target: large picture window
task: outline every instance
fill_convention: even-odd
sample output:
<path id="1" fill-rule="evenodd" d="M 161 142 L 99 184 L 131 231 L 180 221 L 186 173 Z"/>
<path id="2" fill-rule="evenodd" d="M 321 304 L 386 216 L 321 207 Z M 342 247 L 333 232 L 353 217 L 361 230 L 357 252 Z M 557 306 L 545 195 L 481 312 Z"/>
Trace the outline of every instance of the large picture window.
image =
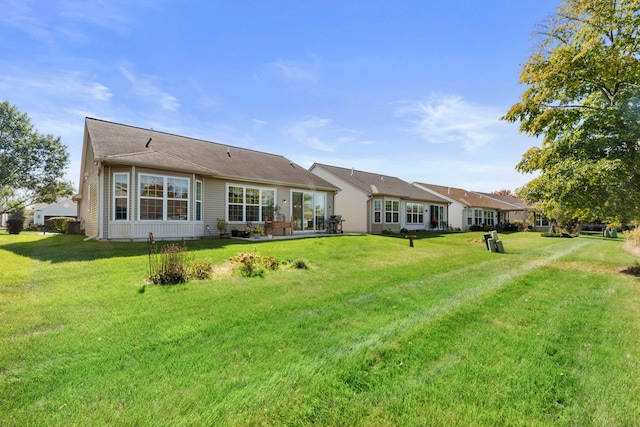
<path id="1" fill-rule="evenodd" d="M 273 206 L 275 198 L 275 190 L 267 188 L 249 187 L 233 185 L 229 185 L 227 193 L 227 209 L 228 221 L 233 222 L 260 222 Z"/>
<path id="2" fill-rule="evenodd" d="M 129 173 L 115 173 L 114 176 L 113 207 L 114 205 L 113 214 L 113 219 L 116 221 L 125 221 L 129 219 L 128 213 L 129 199 Z"/>
<path id="3" fill-rule="evenodd" d="M 406 203 L 406 218 L 407 224 L 422 224 L 424 221 L 424 208 L 423 204 L 417 203 Z"/>
<path id="4" fill-rule="evenodd" d="M 182 220 L 186 221 L 188 218 L 189 194 L 189 179 L 185 178 L 170 177 L 144 174 L 139 174 L 139 181 L 140 188 L 139 195 L 139 212 L 140 220 Z"/>
<path id="5" fill-rule="evenodd" d="M 385 223 L 399 223 L 399 200 L 385 200 Z"/>

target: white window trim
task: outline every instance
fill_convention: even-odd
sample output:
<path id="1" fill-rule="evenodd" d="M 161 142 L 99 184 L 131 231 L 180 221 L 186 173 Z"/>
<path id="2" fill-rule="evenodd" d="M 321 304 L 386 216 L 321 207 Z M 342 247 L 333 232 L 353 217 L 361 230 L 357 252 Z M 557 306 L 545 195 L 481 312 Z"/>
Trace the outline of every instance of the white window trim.
<path id="1" fill-rule="evenodd" d="M 190 208 L 189 208 L 191 200 L 191 181 L 188 177 L 184 177 L 172 175 L 165 175 L 148 173 L 138 172 L 137 193 L 137 217 L 139 221 L 168 222 L 180 222 L 189 220 Z M 155 219 L 141 219 L 141 200 L 143 198 L 140 186 L 142 181 L 141 176 L 149 176 L 163 179 L 163 196 L 162 194 L 163 206 L 162 219 L 157 220 Z M 187 181 L 187 197 L 186 202 L 187 207 L 186 220 L 169 220 L 167 216 L 168 204 L 168 200 L 186 200 L 184 199 L 168 198 L 167 195 L 168 189 L 167 182 L 168 178 L 184 180 Z M 151 199 L 159 199 L 157 198 L 147 197 Z"/>
<path id="2" fill-rule="evenodd" d="M 253 222 L 263 222 L 264 213 L 262 211 L 264 206 L 262 205 L 263 195 L 263 191 L 272 191 L 274 196 L 274 204 L 276 204 L 277 191 L 275 187 L 263 187 L 255 185 L 248 185 L 228 183 L 227 182 L 225 190 L 225 220 L 231 224 L 243 224 L 248 222 L 246 218 L 246 206 L 256 206 L 254 205 L 247 205 L 246 200 L 246 189 L 255 189 L 259 190 L 259 220 Z M 231 221 L 229 218 L 229 187 L 237 187 L 243 189 L 242 214 L 242 220 L 238 221 Z M 234 203 L 234 205 L 239 205 L 238 203 Z"/>
<path id="3" fill-rule="evenodd" d="M 204 194 L 204 186 L 202 180 L 195 180 L 196 186 L 195 184 L 194 199 L 194 205 L 193 220 L 197 222 L 204 222 L 204 206 L 203 202 Z M 198 186 L 200 186 L 200 199 L 198 199 Z M 200 218 L 198 221 L 197 217 L 198 211 L 200 214 Z M 199 209 L 198 207 L 198 203 L 200 203 Z"/>
<path id="4" fill-rule="evenodd" d="M 401 204 L 399 199 L 385 198 L 383 204 L 384 223 L 387 224 L 400 224 L 401 220 Z M 396 202 L 398 207 L 397 211 L 393 210 L 389 211 L 387 211 L 386 206 L 387 202 L 391 202 L 392 203 Z M 386 216 L 387 212 L 391 212 L 391 221 L 387 221 Z M 397 221 L 393 221 L 393 214 L 397 212 L 398 219 Z"/>
<path id="5" fill-rule="evenodd" d="M 425 208 L 423 203 L 415 202 L 407 202 L 405 205 L 405 211 L 406 223 L 412 225 L 419 225 L 424 224 L 425 212 Z M 409 210 L 409 207 L 413 207 L 417 205 L 417 211 L 415 212 Z M 410 222 L 408 216 L 410 215 L 412 217 Z M 416 221 L 413 221 L 415 215 L 416 217 Z M 422 217 L 422 221 L 419 220 L 420 217 Z"/>
<path id="6" fill-rule="evenodd" d="M 113 175 L 113 208 L 112 217 L 113 221 L 130 221 L 130 205 L 131 183 L 130 176 L 129 172 L 115 172 Z M 116 177 L 119 175 L 125 175 L 126 177 L 127 189 L 126 196 L 116 196 Z M 126 199 L 127 212 L 126 219 L 116 219 L 116 199 L 122 199 Z"/>
<path id="7" fill-rule="evenodd" d="M 384 209 L 383 208 L 384 200 L 382 199 L 373 199 L 372 206 L 372 223 L 376 224 L 380 224 L 383 223 L 383 219 L 384 212 L 383 214 Z M 379 221 L 376 221 L 376 212 L 380 213 L 379 217 Z M 376 202 L 380 203 L 379 209 L 376 209 Z"/>

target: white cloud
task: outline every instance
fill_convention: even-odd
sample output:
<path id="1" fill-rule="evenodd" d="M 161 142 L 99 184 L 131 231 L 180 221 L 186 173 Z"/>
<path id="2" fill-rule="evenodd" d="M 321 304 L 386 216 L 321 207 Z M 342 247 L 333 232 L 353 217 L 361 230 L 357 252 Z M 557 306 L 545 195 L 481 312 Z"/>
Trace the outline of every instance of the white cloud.
<path id="1" fill-rule="evenodd" d="M 176 111 L 180 106 L 178 99 L 157 87 L 155 83 L 156 77 L 146 75 L 142 76 L 136 76 L 125 66 L 121 66 L 119 69 L 123 76 L 131 83 L 133 92 L 138 97 L 147 100 L 159 105 L 163 110 L 172 111 Z"/>
<path id="2" fill-rule="evenodd" d="M 72 72 L 48 73 L 45 78 L 43 75 L 31 76 L 25 73 L 18 77 L 19 74 L 18 70 L 13 70 L 13 72 L 0 78 L 0 88 L 8 89 L 15 87 L 21 88 L 21 92 L 26 93 L 31 93 L 40 97 L 47 95 L 50 97 L 54 97 L 67 99 L 76 97 L 85 100 L 108 101 L 112 96 L 111 90 L 106 86 L 98 82 L 94 81 L 88 76 L 79 72 Z"/>
<path id="3" fill-rule="evenodd" d="M 334 151 L 334 146 L 328 142 L 319 137 L 314 135 L 314 133 L 318 133 L 318 131 L 326 128 L 332 121 L 315 117 L 310 117 L 291 126 L 286 132 L 300 142 L 308 146 L 317 150 L 330 152 Z"/>
<path id="4" fill-rule="evenodd" d="M 286 61 L 280 58 L 266 65 L 268 70 L 288 81 L 301 82 L 313 82 L 317 81 L 319 72 L 319 64 L 316 57 L 312 57 L 310 61 Z"/>
<path id="5" fill-rule="evenodd" d="M 60 3 L 60 17 L 79 22 L 83 22 L 103 27 L 122 34 L 127 32 L 133 21 L 126 11 L 132 4 L 119 4 L 119 2 L 109 1 L 94 1 L 88 2 L 85 0 L 65 0 Z"/>
<path id="6" fill-rule="evenodd" d="M 53 40 L 51 36 L 51 29 L 41 20 L 35 14 L 26 0 L 9 0 L 2 8 L 2 13 L 0 13 L 0 22 L 5 25 L 16 28 L 26 33 L 33 38 L 50 44 Z"/>
<path id="7" fill-rule="evenodd" d="M 362 141 L 358 138 L 360 132 L 350 129 L 335 126 L 331 120 L 313 116 L 309 116 L 293 124 L 286 130 L 286 134 L 292 137 L 297 141 L 313 149 L 328 153 L 334 153 L 338 151 L 349 151 L 350 148 L 357 151 L 360 145 L 369 145 L 374 143 L 371 141 Z"/>
<path id="8" fill-rule="evenodd" d="M 459 144 L 469 151 L 473 151 L 490 143 L 504 133 L 505 123 L 499 120 L 501 114 L 498 109 L 488 106 L 469 103 L 461 97 L 452 95 L 435 95 L 426 100 L 418 101 L 402 101 L 394 113 L 399 117 L 406 118 L 413 126 L 413 131 L 430 143 L 437 144 Z"/>
<path id="9" fill-rule="evenodd" d="M 126 34 L 134 22 L 128 14 L 132 4 L 107 1 L 64 0 L 57 2 L 48 2 L 28 0 L 8 0 L 0 6 L 0 23 L 17 29 L 25 33 L 30 37 L 51 46 L 66 40 L 83 43 L 90 42 L 92 35 L 90 31 L 85 31 L 81 24 L 100 26 L 117 33 Z"/>
<path id="10" fill-rule="evenodd" d="M 253 126 L 253 130 L 258 130 L 263 128 L 267 123 L 266 121 L 253 118 L 255 119 L 252 119 Z"/>

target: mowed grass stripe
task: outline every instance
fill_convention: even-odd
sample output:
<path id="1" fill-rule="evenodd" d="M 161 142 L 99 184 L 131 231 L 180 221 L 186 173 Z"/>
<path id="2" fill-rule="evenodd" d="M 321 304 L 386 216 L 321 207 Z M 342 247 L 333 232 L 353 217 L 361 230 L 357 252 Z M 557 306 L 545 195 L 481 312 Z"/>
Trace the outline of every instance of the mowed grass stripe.
<path id="1" fill-rule="evenodd" d="M 520 234 L 503 236 L 509 254 L 487 254 L 483 244 L 473 243 L 481 234 L 454 235 L 418 240 L 410 250 L 406 240 L 373 235 L 258 244 L 224 244 L 220 242 L 193 242 L 195 256 L 219 262 L 243 249 L 290 259 L 304 255 L 313 267 L 310 271 L 280 271 L 258 280 L 227 277 L 175 287 L 148 287 L 144 295 L 137 292 L 144 279 L 146 260 L 144 245 L 96 244 L 73 246 L 65 236 L 55 242 L 56 254 L 46 252 L 47 238 L 41 247 L 23 245 L 18 253 L 41 265 L 28 280 L 11 283 L 10 288 L 32 287 L 37 296 L 18 296 L 0 318 L 20 324 L 0 333 L 7 350 L 1 350 L 0 389 L 0 424 L 36 424 L 43 419 L 52 425 L 86 424 L 327 425 L 544 425 L 549 423 L 590 425 L 583 412 L 621 426 L 636 416 L 638 399 L 613 389 L 615 375 L 624 375 L 626 390 L 634 392 L 639 377 L 637 332 L 638 279 L 618 274 L 614 269 L 632 260 L 613 244 L 595 239 L 545 239 Z M 42 281 L 50 263 L 55 282 Z M 608 363 L 614 366 L 611 379 L 605 367 Z M 592 388 L 605 383 L 604 393 Z M 588 337 L 591 347 L 581 347 Z"/>

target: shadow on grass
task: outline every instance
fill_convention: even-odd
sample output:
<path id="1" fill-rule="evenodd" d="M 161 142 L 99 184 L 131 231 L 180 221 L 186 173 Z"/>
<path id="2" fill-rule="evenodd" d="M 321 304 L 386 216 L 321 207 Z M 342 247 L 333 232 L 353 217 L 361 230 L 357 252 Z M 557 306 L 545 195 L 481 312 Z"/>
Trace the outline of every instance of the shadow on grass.
<path id="1" fill-rule="evenodd" d="M 416 240 L 436 238 L 440 238 L 448 235 L 456 233 L 460 233 L 461 232 L 443 231 L 422 231 L 418 232 L 394 233 L 385 233 L 380 236 L 384 237 L 405 239 L 409 236 L 415 236 L 414 239 Z"/>
<path id="2" fill-rule="evenodd" d="M 438 238 L 442 238 L 448 235 L 457 234 L 471 235 L 480 233 L 481 234 L 489 233 L 489 232 L 449 231 L 421 231 L 419 232 L 405 232 L 407 233 L 382 234 L 381 236 L 385 237 L 396 238 L 400 238 L 404 239 L 410 236 L 415 236 L 414 240 Z M 518 234 L 522 232 L 509 232 L 503 231 L 498 234 L 503 235 Z"/>
<path id="3" fill-rule="evenodd" d="M 630 275 L 637 277 L 640 277 L 640 265 L 635 265 L 628 267 L 621 270 L 619 271 L 622 273 Z"/>
<path id="4" fill-rule="evenodd" d="M 93 240 L 84 242 L 84 235 L 55 234 L 43 235 L 39 233 L 31 233 L 36 239 L 11 243 L 7 243 L 11 238 L 6 237 L 0 241 L 0 250 L 5 250 L 24 257 L 53 263 L 85 261 L 121 257 L 147 256 L 149 252 L 149 246 L 147 242 L 101 242 Z M 245 242 L 230 239 L 204 239 L 200 240 L 185 240 L 186 247 L 188 252 L 200 250 L 219 248 L 232 244 L 245 244 Z M 164 242 L 155 242 L 155 246 L 170 243 Z M 22 237 L 29 233 L 22 233 Z M 20 234 L 15 237 L 19 239 Z M 247 245 L 253 242 L 246 242 Z"/>

